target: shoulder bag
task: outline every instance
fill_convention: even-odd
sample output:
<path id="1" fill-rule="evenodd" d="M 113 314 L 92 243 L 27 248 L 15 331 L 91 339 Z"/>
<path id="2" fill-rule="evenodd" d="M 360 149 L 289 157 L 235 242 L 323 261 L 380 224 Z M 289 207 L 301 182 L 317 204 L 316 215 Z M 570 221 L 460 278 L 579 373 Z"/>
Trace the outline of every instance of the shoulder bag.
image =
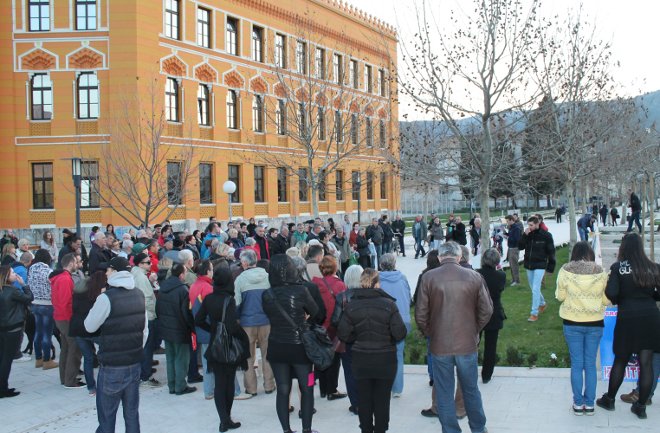
<path id="1" fill-rule="evenodd" d="M 243 339 L 237 336 L 233 336 L 228 333 L 226 326 L 224 322 L 226 318 L 226 312 L 230 299 L 228 296 L 223 303 L 222 321 L 217 322 L 215 335 L 204 355 L 209 362 L 221 364 L 237 365 L 248 359 L 250 354 L 249 347 L 245 345 Z"/>

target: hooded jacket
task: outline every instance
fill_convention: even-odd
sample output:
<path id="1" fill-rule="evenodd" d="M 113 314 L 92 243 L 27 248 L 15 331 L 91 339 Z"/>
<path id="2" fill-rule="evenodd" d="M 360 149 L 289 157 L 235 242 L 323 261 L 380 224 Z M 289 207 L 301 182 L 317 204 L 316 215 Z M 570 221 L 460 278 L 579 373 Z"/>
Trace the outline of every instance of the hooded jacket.
<path id="1" fill-rule="evenodd" d="M 27 282 L 34 296 L 33 304 L 38 305 L 52 305 L 51 296 L 51 286 L 48 278 L 52 271 L 50 267 L 44 263 L 40 262 L 32 264 L 28 270 L 28 278 Z"/>
<path id="2" fill-rule="evenodd" d="M 379 272 L 381 289 L 395 300 L 399 312 L 406 327 L 410 327 L 411 321 L 410 311 L 411 301 L 411 290 L 406 277 L 398 270 L 392 271 L 383 271 Z"/>
<path id="3" fill-rule="evenodd" d="M 603 322 L 605 307 L 609 302 L 605 294 L 605 288 L 607 284 L 608 276 L 601 267 L 594 262 L 578 261 L 571 261 L 563 266 L 558 273 L 555 296 L 561 303 L 559 314 L 565 324 L 574 325 L 588 325 L 605 326 Z"/>
<path id="4" fill-rule="evenodd" d="M 194 329 L 194 320 L 190 308 L 187 285 L 175 276 L 170 276 L 160 285 L 159 296 L 156 303 L 156 312 L 159 321 L 158 323 L 160 336 L 166 341 L 183 344 L 191 342 L 191 334 Z"/>
<path id="5" fill-rule="evenodd" d="M 518 244 L 518 248 L 524 251 L 524 267 L 531 270 L 544 269 L 549 273 L 553 273 L 556 265 L 555 254 L 555 248 L 552 235 L 548 232 L 541 229 L 537 229 L 527 234 L 523 234 Z"/>
<path id="6" fill-rule="evenodd" d="M 206 275 L 200 275 L 197 279 L 190 287 L 189 298 L 191 308 L 191 312 L 194 318 L 200 309 L 203 301 L 209 294 L 213 293 L 213 287 L 212 280 Z M 208 331 L 196 325 L 195 329 L 196 333 L 197 341 L 200 344 L 211 344 L 210 335 Z"/>
<path id="7" fill-rule="evenodd" d="M 157 318 L 155 309 L 156 299 L 153 287 L 147 276 L 147 272 L 138 266 L 134 266 L 130 271 L 134 278 L 136 287 L 141 290 L 145 298 L 145 306 L 148 320 L 151 321 Z"/>
<path id="8" fill-rule="evenodd" d="M 240 322 L 243 327 L 263 326 L 269 324 L 268 318 L 263 311 L 262 300 L 262 296 L 264 291 L 270 288 L 268 273 L 262 268 L 257 267 L 247 269 L 240 274 L 236 279 L 234 283 L 235 289 L 235 301 L 237 305 L 240 317 Z"/>
<path id="9" fill-rule="evenodd" d="M 54 308 L 53 315 L 53 319 L 57 321 L 70 321 L 73 313 L 73 308 L 72 304 L 73 300 L 73 295 L 74 283 L 70 273 L 67 270 L 62 269 L 54 271 L 50 276 L 49 279 L 51 287 L 52 304 Z"/>
<path id="10" fill-rule="evenodd" d="M 22 333 L 22 329 L 25 318 L 26 307 L 31 304 L 33 297 L 29 287 L 17 288 L 12 285 L 2 287 L 0 291 L 0 331 L 6 332 L 19 331 Z"/>

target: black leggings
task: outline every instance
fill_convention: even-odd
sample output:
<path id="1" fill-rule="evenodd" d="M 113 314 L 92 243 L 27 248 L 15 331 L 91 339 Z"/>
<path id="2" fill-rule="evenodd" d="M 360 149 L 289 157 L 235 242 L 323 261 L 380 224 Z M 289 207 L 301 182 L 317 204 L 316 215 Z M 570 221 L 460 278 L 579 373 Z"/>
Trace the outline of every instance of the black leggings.
<path id="1" fill-rule="evenodd" d="M 292 385 L 292 379 L 297 378 L 301 393 L 301 405 L 303 432 L 307 433 L 311 431 L 313 410 L 314 406 L 314 397 L 313 393 L 314 385 L 314 378 L 311 364 L 294 364 L 271 362 L 271 366 L 275 379 L 277 388 L 276 407 L 277 414 L 283 430 L 285 433 L 291 431 L 289 419 L 289 402 Z"/>
<path id="2" fill-rule="evenodd" d="M 653 358 L 653 350 L 641 350 L 638 355 L 640 365 L 639 378 L 639 403 L 645 405 L 649 397 L 653 383 L 654 377 L 652 360 Z M 632 354 L 630 353 L 623 356 L 616 355 L 613 364 L 610 375 L 608 390 L 607 394 L 610 398 L 614 399 L 623 381 L 626 367 Z"/>
<path id="3" fill-rule="evenodd" d="M 224 365 L 213 365 L 213 371 L 215 380 L 214 399 L 215 404 L 221 423 L 229 423 L 231 420 L 231 411 L 234 399 L 235 386 L 236 366 Z"/>
<path id="4" fill-rule="evenodd" d="M 481 334 L 485 334 L 483 358 L 482 370 L 481 374 L 484 381 L 490 380 L 493 374 L 494 368 L 496 364 L 497 353 L 496 353 L 499 330 L 484 330 Z"/>

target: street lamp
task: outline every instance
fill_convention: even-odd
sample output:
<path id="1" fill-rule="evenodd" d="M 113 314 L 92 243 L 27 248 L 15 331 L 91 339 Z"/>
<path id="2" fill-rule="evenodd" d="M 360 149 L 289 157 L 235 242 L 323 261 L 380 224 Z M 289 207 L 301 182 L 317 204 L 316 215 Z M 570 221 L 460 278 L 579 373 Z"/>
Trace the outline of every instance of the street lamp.
<path id="1" fill-rule="evenodd" d="M 235 183 L 233 181 L 229 180 L 223 183 L 223 190 L 227 195 L 228 193 L 229 213 L 229 222 L 231 222 L 232 218 L 232 194 L 236 191 L 237 187 Z"/>
<path id="2" fill-rule="evenodd" d="M 357 174 L 357 187 L 358 207 L 358 223 L 361 223 L 361 174 L 359 171 Z"/>
<path id="3" fill-rule="evenodd" d="M 82 162 L 81 158 L 72 158 L 72 176 L 75 190 L 76 212 L 76 235 L 81 237 L 80 203 L 81 201 L 81 168 Z"/>

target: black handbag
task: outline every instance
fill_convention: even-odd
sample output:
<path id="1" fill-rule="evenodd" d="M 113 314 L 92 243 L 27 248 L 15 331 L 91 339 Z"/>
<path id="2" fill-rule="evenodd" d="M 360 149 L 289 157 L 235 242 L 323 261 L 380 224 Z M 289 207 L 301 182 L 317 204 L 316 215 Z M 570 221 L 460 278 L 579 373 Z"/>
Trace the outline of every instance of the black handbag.
<path id="1" fill-rule="evenodd" d="M 226 310 L 231 298 L 227 297 L 223 303 L 222 321 L 218 322 L 216 326 L 216 330 L 214 338 L 204 354 L 205 358 L 211 363 L 237 365 L 248 359 L 250 354 L 249 349 L 249 345 L 246 345 L 244 340 L 237 336 L 230 335 L 227 330 L 226 326 L 224 322 L 226 317 Z"/>
<path id="2" fill-rule="evenodd" d="M 268 291 L 273 300 L 276 307 L 288 322 L 296 329 L 300 332 L 301 337 L 306 355 L 314 365 L 316 369 L 321 371 L 330 367 L 333 361 L 335 352 L 332 341 L 329 337 L 325 328 L 315 323 L 306 322 L 301 326 L 297 325 L 290 316 L 284 309 L 277 300 L 273 291 L 270 288 Z"/>

